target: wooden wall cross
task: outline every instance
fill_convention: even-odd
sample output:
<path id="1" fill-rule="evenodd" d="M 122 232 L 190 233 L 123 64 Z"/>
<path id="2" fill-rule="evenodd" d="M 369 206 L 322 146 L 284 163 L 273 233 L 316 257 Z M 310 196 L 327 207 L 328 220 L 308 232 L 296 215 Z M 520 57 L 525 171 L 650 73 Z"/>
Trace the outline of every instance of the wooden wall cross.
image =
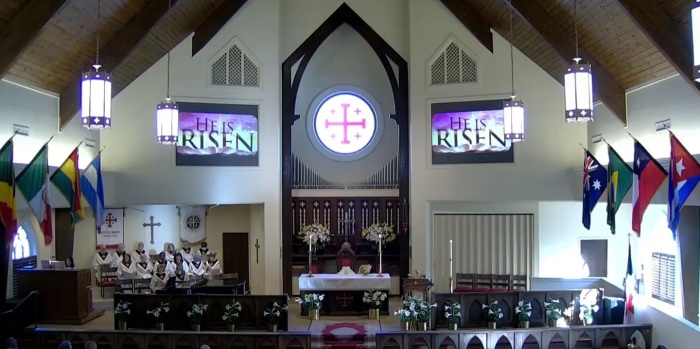
<path id="1" fill-rule="evenodd" d="M 154 227 L 159 226 L 161 226 L 161 223 L 154 223 L 154 216 L 150 216 L 150 223 L 143 223 L 143 227 L 150 227 L 151 233 L 151 238 L 150 243 L 153 244 L 154 244 Z"/>
<path id="2" fill-rule="evenodd" d="M 261 246 L 259 244 L 258 239 L 256 239 L 256 242 L 254 246 L 256 249 L 256 264 L 259 264 L 259 249 Z"/>

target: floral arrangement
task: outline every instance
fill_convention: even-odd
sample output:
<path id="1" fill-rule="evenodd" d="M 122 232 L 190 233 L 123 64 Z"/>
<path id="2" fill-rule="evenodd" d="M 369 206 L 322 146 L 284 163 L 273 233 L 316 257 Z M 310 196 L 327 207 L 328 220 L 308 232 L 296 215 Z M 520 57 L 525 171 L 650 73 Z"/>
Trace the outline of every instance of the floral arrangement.
<path id="1" fill-rule="evenodd" d="M 146 313 L 155 317 L 158 323 L 161 319 L 164 314 L 168 313 L 170 309 L 168 303 L 162 302 L 161 302 L 159 306 L 151 310 L 148 310 Z"/>
<path id="2" fill-rule="evenodd" d="M 191 318 L 191 323 L 195 325 L 200 324 L 201 324 L 203 317 L 204 312 L 208 309 L 208 305 L 204 304 L 193 304 L 191 310 L 186 313 L 187 316 Z"/>
<path id="3" fill-rule="evenodd" d="M 130 312 L 129 305 L 130 307 L 131 303 L 126 301 L 119 301 L 115 308 L 114 312 L 119 322 L 127 322 Z"/>
<path id="4" fill-rule="evenodd" d="M 273 325 L 278 325 L 281 321 L 283 312 L 287 312 L 288 308 L 286 304 L 281 306 L 275 302 L 271 307 L 265 309 L 263 313 L 264 317 L 267 317 L 270 324 Z"/>
<path id="5" fill-rule="evenodd" d="M 549 302 L 544 303 L 545 307 L 545 311 L 546 315 L 549 320 L 550 321 L 555 322 L 562 318 L 562 313 L 560 308 L 558 307 L 559 301 L 558 299 L 550 299 Z"/>
<path id="6" fill-rule="evenodd" d="M 445 314 L 445 318 L 447 319 L 449 324 L 456 324 L 460 322 L 461 316 L 461 306 L 458 302 L 446 301 L 444 308 Z"/>
<path id="7" fill-rule="evenodd" d="M 487 311 L 486 312 L 486 318 L 487 316 L 489 322 L 496 322 L 500 319 L 504 317 L 502 311 L 498 305 L 498 301 L 494 299 L 492 299 L 488 305 L 484 304 L 482 308 Z"/>
<path id="8" fill-rule="evenodd" d="M 413 316 L 413 314 L 410 310 L 405 308 L 406 307 L 404 307 L 397 309 L 394 313 L 394 315 L 398 317 L 402 323 L 406 323 L 411 321 Z"/>
<path id="9" fill-rule="evenodd" d="M 598 305 L 593 304 L 593 305 L 585 303 L 581 303 L 580 306 L 579 315 L 579 319 L 583 321 L 586 324 L 591 324 L 593 320 L 593 313 L 598 311 L 599 308 Z"/>
<path id="10" fill-rule="evenodd" d="M 380 237 L 383 245 L 396 239 L 396 235 L 393 230 L 393 226 L 386 223 L 376 223 L 371 225 L 362 231 L 362 237 L 368 241 L 372 242 L 379 243 Z"/>
<path id="11" fill-rule="evenodd" d="M 312 310 L 320 309 L 324 296 L 323 294 L 305 294 L 303 299 L 299 297 L 295 298 L 295 302 L 302 305 L 307 309 Z"/>
<path id="12" fill-rule="evenodd" d="M 525 303 L 523 300 L 519 300 L 517 304 L 515 310 L 516 313 L 518 317 L 519 321 L 530 321 L 531 314 L 532 312 L 531 303 L 529 302 Z"/>
<path id="13" fill-rule="evenodd" d="M 408 297 L 404 302 L 404 308 L 409 310 L 413 318 L 419 323 L 425 323 L 429 321 L 432 313 L 432 309 L 437 307 L 437 304 L 432 304 L 417 297 Z"/>
<path id="14" fill-rule="evenodd" d="M 368 305 L 370 309 L 380 309 L 381 305 L 388 297 L 386 293 L 376 290 L 370 290 L 364 292 L 363 298 L 363 302 Z"/>
<path id="15" fill-rule="evenodd" d="M 228 304 L 225 306 L 225 310 L 222 318 L 227 324 L 232 325 L 236 323 L 239 317 L 240 311 L 241 313 L 242 308 L 241 304 L 237 301 L 234 300 L 233 304 Z"/>
<path id="16" fill-rule="evenodd" d="M 315 246 L 316 249 L 322 248 L 327 243 L 330 241 L 330 231 L 324 226 L 317 223 L 304 226 L 298 234 L 301 240 L 308 244 L 310 240 L 311 244 Z"/>

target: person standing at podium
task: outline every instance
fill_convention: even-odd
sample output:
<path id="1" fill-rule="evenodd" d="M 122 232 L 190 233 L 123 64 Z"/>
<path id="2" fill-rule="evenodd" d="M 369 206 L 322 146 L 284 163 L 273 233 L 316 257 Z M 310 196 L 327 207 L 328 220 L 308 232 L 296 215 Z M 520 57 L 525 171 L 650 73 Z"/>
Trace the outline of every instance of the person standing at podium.
<path id="1" fill-rule="evenodd" d="M 113 257 L 107 250 L 105 245 L 99 245 L 100 250 L 93 256 L 92 266 L 95 272 L 95 276 L 98 284 L 101 282 L 100 277 L 100 267 L 105 266 L 110 266 L 113 262 Z"/>
<path id="2" fill-rule="evenodd" d="M 65 262 L 65 268 L 69 270 L 77 269 L 74 263 L 73 257 L 68 257 Z"/>

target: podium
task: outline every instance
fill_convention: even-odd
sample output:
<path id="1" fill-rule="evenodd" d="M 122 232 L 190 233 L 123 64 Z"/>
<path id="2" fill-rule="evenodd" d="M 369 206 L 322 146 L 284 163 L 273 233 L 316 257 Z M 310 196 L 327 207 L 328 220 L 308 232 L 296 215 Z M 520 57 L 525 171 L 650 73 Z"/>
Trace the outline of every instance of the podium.
<path id="1" fill-rule="evenodd" d="M 81 325 L 94 319 L 104 314 L 104 310 L 94 311 L 92 301 L 91 281 L 93 277 L 92 271 L 88 269 L 70 270 L 26 269 L 19 269 L 18 274 L 18 290 L 21 298 L 33 291 L 38 291 L 38 322 L 46 324 L 64 324 Z"/>

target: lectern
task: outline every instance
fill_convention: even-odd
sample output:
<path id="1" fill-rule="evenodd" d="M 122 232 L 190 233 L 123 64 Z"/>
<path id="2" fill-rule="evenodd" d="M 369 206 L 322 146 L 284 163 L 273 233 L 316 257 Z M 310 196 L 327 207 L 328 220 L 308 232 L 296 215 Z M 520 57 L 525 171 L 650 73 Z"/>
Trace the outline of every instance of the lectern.
<path id="1" fill-rule="evenodd" d="M 92 303 L 91 281 L 94 276 L 90 269 L 68 270 L 30 269 L 19 269 L 18 274 L 18 286 L 20 297 L 24 297 L 33 291 L 38 291 L 38 318 L 39 323 L 52 324 L 72 324 L 81 325 L 103 314 L 104 310 L 94 311 Z"/>

